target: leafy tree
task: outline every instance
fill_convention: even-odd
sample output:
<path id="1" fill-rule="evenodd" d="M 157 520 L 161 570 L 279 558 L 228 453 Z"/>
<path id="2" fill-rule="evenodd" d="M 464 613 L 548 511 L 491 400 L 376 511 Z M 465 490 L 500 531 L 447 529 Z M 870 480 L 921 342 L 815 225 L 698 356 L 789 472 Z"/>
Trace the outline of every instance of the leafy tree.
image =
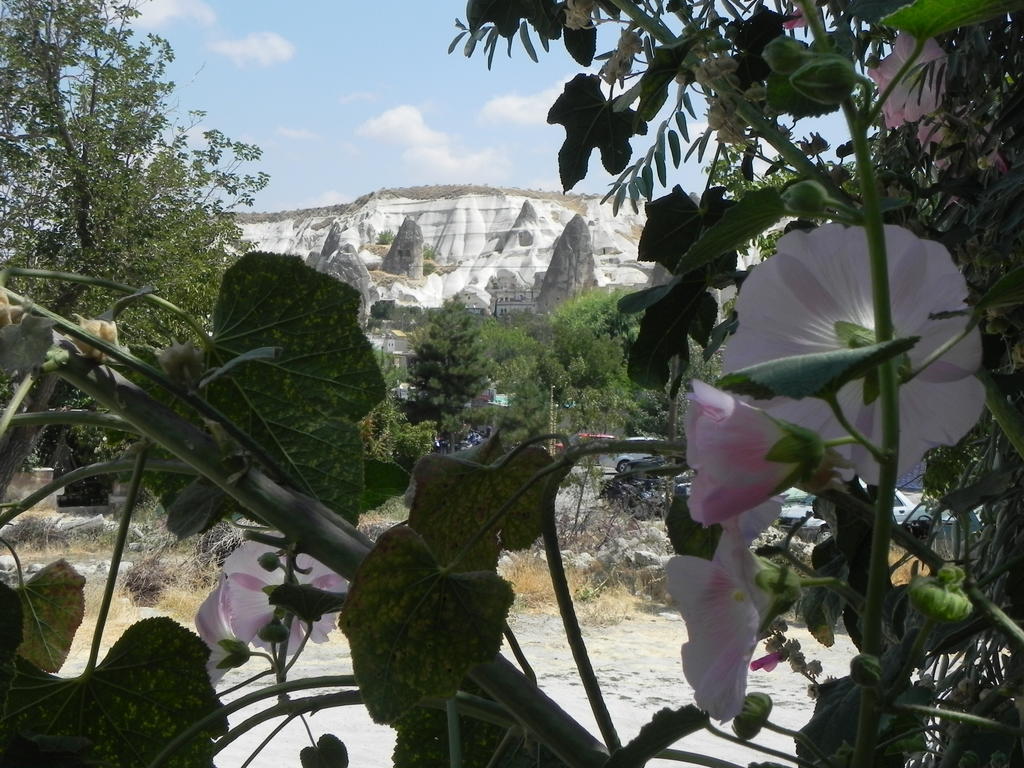
<path id="1" fill-rule="evenodd" d="M 416 460 L 431 451 L 436 424 L 429 422 L 422 422 L 416 425 L 410 424 L 393 395 L 389 394 L 360 422 L 360 430 L 366 455 L 371 458 L 386 462 L 394 462 L 407 469 L 411 469 Z"/>
<path id="2" fill-rule="evenodd" d="M 0 7 L 0 223 L 0 261 L 9 266 L 73 272 L 139 286 L 155 285 L 164 297 L 202 318 L 213 303 L 219 276 L 231 261 L 232 246 L 241 246 L 240 232 L 226 212 L 238 204 L 251 204 L 253 193 L 266 185 L 266 174 L 244 175 L 239 165 L 259 159 L 260 149 L 207 129 L 197 147 L 189 144 L 203 113 L 192 113 L 190 124 L 177 124 L 170 118 L 173 84 L 164 78 L 173 54 L 166 41 L 152 35 L 137 41 L 131 28 L 132 6 L 100 0 L 5 0 Z M 95 291 L 87 295 L 82 284 L 53 281 L 34 291 L 34 298 L 59 313 L 99 314 L 111 298 Z M 20 429 L 0 441 L 0 489 L 31 449 L 34 432 Z M 165 319 L 136 313 L 121 335 L 153 343 L 183 330 Z M 27 403 L 34 408 L 44 408 L 52 394 L 52 382 L 42 382 Z"/>
<path id="3" fill-rule="evenodd" d="M 451 432 L 456 427 L 466 403 L 487 385 L 490 366 L 481 340 L 479 319 L 467 313 L 464 306 L 456 302 L 448 302 L 443 307 L 430 313 L 427 322 L 413 342 L 414 360 L 410 365 L 410 382 L 416 390 L 416 398 L 410 403 L 410 415 L 414 421 L 431 420 L 439 422 L 445 432 Z"/>

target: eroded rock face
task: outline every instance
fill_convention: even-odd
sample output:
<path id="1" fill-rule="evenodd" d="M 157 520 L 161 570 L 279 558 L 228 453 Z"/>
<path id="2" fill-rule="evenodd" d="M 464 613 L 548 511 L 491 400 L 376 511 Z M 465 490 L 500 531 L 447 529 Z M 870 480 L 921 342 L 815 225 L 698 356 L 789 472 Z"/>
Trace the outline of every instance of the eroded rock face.
<path id="1" fill-rule="evenodd" d="M 413 218 L 407 216 L 395 237 L 390 249 L 384 258 L 381 267 L 384 272 L 397 275 L 402 275 L 417 279 L 423 277 L 423 233 L 419 226 Z"/>
<path id="2" fill-rule="evenodd" d="M 311 252 L 306 263 L 321 273 L 327 274 L 356 289 L 360 294 L 361 299 L 360 304 L 359 320 L 362 325 L 368 317 L 369 309 L 376 297 L 376 293 L 366 266 L 359 257 L 355 248 L 349 243 L 342 243 L 340 237 L 341 227 L 336 223 L 332 226 L 321 252 Z"/>
<path id="3" fill-rule="evenodd" d="M 537 308 L 539 312 L 550 312 L 559 304 L 597 285 L 592 240 L 586 222 L 581 215 L 576 215 L 567 225 L 561 236 L 555 242 L 550 265 L 541 282 L 540 294 L 537 300 Z"/>
<path id="4" fill-rule="evenodd" d="M 509 246 L 528 247 L 533 245 L 535 239 L 533 230 L 537 229 L 539 224 L 539 216 L 530 201 L 526 199 L 512 227 L 500 240 L 496 250 L 501 253 Z"/>

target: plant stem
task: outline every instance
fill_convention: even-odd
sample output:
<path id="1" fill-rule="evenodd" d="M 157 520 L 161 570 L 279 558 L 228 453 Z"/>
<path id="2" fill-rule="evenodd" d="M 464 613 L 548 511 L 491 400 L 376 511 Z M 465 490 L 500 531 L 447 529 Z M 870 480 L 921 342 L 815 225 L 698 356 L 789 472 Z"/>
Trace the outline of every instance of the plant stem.
<path id="1" fill-rule="evenodd" d="M 977 327 L 979 320 L 978 316 L 974 316 L 969 321 L 962 332 L 949 339 L 934 350 L 923 360 L 917 368 L 910 372 L 904 381 L 909 381 L 915 377 L 944 355 L 957 344 L 968 336 Z"/>
<path id="2" fill-rule="evenodd" d="M 856 610 L 861 611 L 864 607 L 864 600 L 863 596 L 856 592 L 847 582 L 835 577 L 803 577 L 799 580 L 801 588 L 820 587 L 832 590 L 847 600 Z"/>
<path id="3" fill-rule="evenodd" d="M 100 606 L 98 612 L 89 658 L 81 678 L 86 679 L 91 676 L 97 662 L 106 621 L 112 600 L 121 560 L 127 540 L 130 527 L 132 513 L 136 504 L 149 449 L 148 443 L 143 443 L 137 447 L 137 452 L 127 493 L 125 506 L 122 512 L 116 539 L 111 554 L 110 565 Z"/>
<path id="4" fill-rule="evenodd" d="M 736 764 L 706 755 L 673 749 L 665 749 L 653 756 L 654 758 L 672 760 L 693 765 L 704 766 L 707 768 L 742 768 Z"/>
<path id="5" fill-rule="evenodd" d="M 56 424 L 65 425 L 90 426 L 106 429 L 137 433 L 136 429 L 128 422 L 113 414 L 78 409 L 68 410 L 36 411 L 17 414 L 11 420 L 11 426 L 43 426 Z"/>
<path id="6" fill-rule="evenodd" d="M 542 535 L 553 588 L 566 635 L 581 681 L 600 731 L 607 747 L 613 751 L 621 746 L 618 736 L 600 689 L 586 646 L 575 611 L 571 594 L 567 582 L 558 541 L 554 509 L 554 496 L 557 491 L 557 483 L 549 483 L 545 490 L 545 507 L 542 519 Z"/>
<path id="7" fill-rule="evenodd" d="M 817 768 L 810 763 L 798 757 L 756 743 L 750 740 L 743 740 L 731 734 L 717 728 L 709 724 L 705 724 L 705 729 L 712 734 L 726 741 L 758 751 L 776 758 L 810 768 Z"/>
<path id="8" fill-rule="evenodd" d="M 983 369 L 975 374 L 985 387 L 986 406 L 989 411 L 1020 456 L 1024 459 L 1024 418 L 1000 389 L 988 371 Z"/>
<path id="9" fill-rule="evenodd" d="M 1024 738 L 1024 729 L 1012 727 L 1003 723 L 973 714 L 940 708 L 934 708 L 921 705 L 905 704 L 893 704 L 892 709 L 896 711 L 953 721 L 1014 736 L 1018 738 Z"/>
<path id="10" fill-rule="evenodd" d="M 1005 637 L 1017 653 L 1024 653 L 1024 629 L 1013 619 L 1009 616 L 974 584 L 967 584 L 963 589 L 970 599 L 973 606 L 987 618 Z"/>
<path id="11" fill-rule="evenodd" d="M 352 690 L 307 697 L 299 699 L 288 699 L 255 714 L 233 727 L 230 732 L 216 741 L 215 749 L 218 753 L 256 726 L 268 720 L 283 716 L 293 718 L 303 714 L 315 713 L 321 710 L 344 706 L 358 705 L 362 703 L 360 691 Z"/>
<path id="12" fill-rule="evenodd" d="M 882 633 L 884 600 L 890 585 L 888 558 L 891 538 L 892 506 L 897 476 L 899 427 L 898 379 L 895 360 L 890 359 L 880 365 L 878 371 L 883 454 L 880 461 L 872 534 L 865 609 L 862 618 L 863 635 L 861 651 L 866 654 L 880 656 L 883 645 Z M 865 227 L 869 255 L 876 341 L 885 342 L 894 338 L 885 237 L 880 200 L 867 133 L 867 127 L 858 117 L 854 106 L 849 99 L 842 104 L 854 147 L 864 211 Z M 870 685 L 862 690 L 856 742 L 852 768 L 870 768 L 874 762 L 882 704 L 880 691 Z"/>
<path id="13" fill-rule="evenodd" d="M 462 768 L 463 763 L 460 720 L 460 716 L 454 698 L 447 700 L 445 706 L 447 725 L 447 733 L 449 745 L 449 762 L 450 768 Z"/>
<path id="14" fill-rule="evenodd" d="M 25 375 L 19 383 L 11 399 L 0 416 L 0 439 L 4 435 L 8 428 L 11 424 L 18 410 L 30 391 L 35 379 L 33 375 L 30 373 Z"/>
<path id="15" fill-rule="evenodd" d="M 816 745 L 813 739 L 800 732 L 789 729 L 766 720 L 763 727 L 767 730 L 786 736 L 795 742 L 801 744 L 809 751 L 813 753 L 821 765 L 830 768 L 834 765 L 830 758 Z"/>
<path id="16" fill-rule="evenodd" d="M 884 458 L 884 452 L 869 439 L 858 430 L 847 418 L 834 395 L 825 398 L 833 414 L 842 427 L 848 432 L 850 438 L 856 443 L 862 445 L 865 449 L 869 451 L 874 459 L 880 463 Z"/>

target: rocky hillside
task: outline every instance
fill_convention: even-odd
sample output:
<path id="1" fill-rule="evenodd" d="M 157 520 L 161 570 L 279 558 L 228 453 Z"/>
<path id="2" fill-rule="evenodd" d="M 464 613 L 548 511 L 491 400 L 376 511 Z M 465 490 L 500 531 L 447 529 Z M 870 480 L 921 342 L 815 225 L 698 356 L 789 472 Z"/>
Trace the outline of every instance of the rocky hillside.
<path id="1" fill-rule="evenodd" d="M 636 262 L 637 245 L 644 218 L 627 210 L 614 217 L 599 197 L 470 186 L 436 186 L 382 190 L 366 195 L 349 204 L 315 209 L 263 214 L 241 214 L 238 219 L 245 237 L 256 249 L 298 255 L 311 265 L 360 289 L 367 307 L 380 298 L 432 308 L 453 297 L 485 307 L 491 303 L 496 283 L 520 285 L 545 311 L 589 286 L 646 284 L 651 265 Z"/>

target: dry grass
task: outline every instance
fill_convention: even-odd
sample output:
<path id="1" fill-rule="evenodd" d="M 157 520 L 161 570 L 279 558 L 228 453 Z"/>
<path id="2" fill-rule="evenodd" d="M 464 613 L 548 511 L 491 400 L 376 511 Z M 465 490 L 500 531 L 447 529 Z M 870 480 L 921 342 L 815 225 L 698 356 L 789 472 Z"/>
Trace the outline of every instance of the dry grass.
<path id="1" fill-rule="evenodd" d="M 207 587 L 200 587 L 196 585 L 180 585 L 176 584 L 165 588 L 155 606 L 156 610 L 162 614 L 169 616 L 183 625 L 190 628 L 194 625 L 195 617 L 202 603 L 213 588 L 212 584 Z"/>
<path id="2" fill-rule="evenodd" d="M 908 554 L 906 550 L 896 545 L 890 545 L 889 563 L 892 570 L 891 577 L 894 585 L 908 584 L 916 574 L 925 574 L 929 572 L 928 566 L 916 558 Z"/>
<path id="3" fill-rule="evenodd" d="M 83 621 L 76 633 L 66 664 L 70 666 L 82 666 L 87 660 L 95 629 L 97 615 L 104 589 L 104 580 L 97 579 L 88 581 L 85 588 L 85 613 Z M 103 638 L 101 642 L 101 659 L 105 652 L 124 632 L 128 627 L 139 619 L 139 611 L 126 596 L 118 592 L 113 598 L 104 628 Z"/>
<path id="4" fill-rule="evenodd" d="M 646 601 L 633 592 L 627 584 L 617 575 L 609 575 L 596 572 L 583 572 L 568 567 L 566 575 L 580 621 L 587 624 L 615 624 L 646 610 Z M 513 611 L 551 615 L 558 614 L 557 603 L 551 583 L 550 575 L 545 561 L 532 553 L 516 553 L 508 558 L 501 570 L 501 575 L 512 584 L 515 595 Z"/>

